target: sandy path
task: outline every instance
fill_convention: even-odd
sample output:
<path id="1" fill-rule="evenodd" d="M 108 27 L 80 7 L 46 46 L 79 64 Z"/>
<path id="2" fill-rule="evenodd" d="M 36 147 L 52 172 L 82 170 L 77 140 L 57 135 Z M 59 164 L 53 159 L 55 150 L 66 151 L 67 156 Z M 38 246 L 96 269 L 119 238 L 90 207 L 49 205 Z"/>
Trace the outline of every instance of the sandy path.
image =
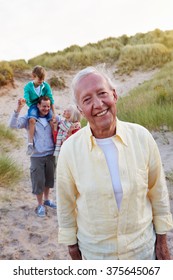
<path id="1" fill-rule="evenodd" d="M 17 187 L 17 191 L 10 192 L 10 190 L 0 188 L 0 196 L 6 194 L 6 201 L 4 202 L 0 201 L 0 226 L 1 230 L 0 241 L 0 259 L 14 259 L 25 260 L 33 259 L 37 260 L 44 259 L 70 259 L 66 246 L 57 244 L 58 226 L 56 211 L 52 209 L 48 209 L 48 216 L 42 219 L 36 216 L 34 212 L 36 205 L 35 197 L 31 193 L 31 186 L 29 174 L 29 167 L 30 163 L 29 159 L 26 155 L 26 145 L 25 141 L 26 137 L 26 132 L 23 130 L 16 133 L 24 140 L 19 149 L 14 149 L 11 155 L 18 163 L 22 163 L 24 171 L 24 177 Z M 1 122 L 8 123 L 9 118 L 15 107 L 17 99 L 23 95 L 23 86 L 29 79 L 19 79 L 15 81 L 16 87 L 12 89 L 6 88 L 0 90 L 0 99 L 1 107 L 0 116 Z M 173 171 L 173 133 L 169 132 L 165 132 L 163 133 L 155 133 L 153 134 L 159 147 L 164 167 L 166 173 Z M 120 96 L 124 95 L 131 89 L 146 80 L 150 78 L 155 72 L 147 72 L 143 73 L 137 72 L 132 77 L 120 76 L 122 77 L 115 76 L 117 87 L 117 91 Z M 59 112 L 66 104 L 70 102 L 69 87 L 64 90 L 58 91 L 54 90 L 54 93 L 57 112 Z M 173 256 L 173 231 L 168 234 L 168 241 L 172 256 Z M 63 74 L 65 78 L 67 85 L 69 85 L 71 80 L 71 74 Z M 173 212 L 173 194 L 171 194 L 170 198 L 172 214 Z M 52 193 L 52 198 L 55 199 L 55 189 Z M 52 71 L 48 72 L 48 77 L 52 75 Z M 26 112 L 26 106 L 22 113 Z M 62 72 L 57 74 L 62 76 Z M 169 184 L 169 188 L 173 187 Z"/>

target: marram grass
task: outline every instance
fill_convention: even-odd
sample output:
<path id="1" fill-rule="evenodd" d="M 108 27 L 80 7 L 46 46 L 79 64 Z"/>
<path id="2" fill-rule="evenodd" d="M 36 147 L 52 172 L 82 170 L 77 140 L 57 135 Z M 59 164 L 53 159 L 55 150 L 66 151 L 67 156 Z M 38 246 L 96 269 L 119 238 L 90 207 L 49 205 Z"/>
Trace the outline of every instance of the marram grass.
<path id="1" fill-rule="evenodd" d="M 152 80 L 145 82 L 141 85 L 130 91 L 128 96 L 119 99 L 117 103 L 117 114 L 119 119 L 140 124 L 146 127 L 150 130 L 159 130 L 165 127 L 172 131 L 173 129 L 173 61 L 163 67 L 158 74 L 156 74 Z"/>
<path id="2" fill-rule="evenodd" d="M 5 155 L 1 155 L 0 158 L 0 187 L 5 187 L 12 186 L 20 179 L 22 175 L 22 171 L 21 167 L 18 166 L 14 160 L 9 157 Z"/>

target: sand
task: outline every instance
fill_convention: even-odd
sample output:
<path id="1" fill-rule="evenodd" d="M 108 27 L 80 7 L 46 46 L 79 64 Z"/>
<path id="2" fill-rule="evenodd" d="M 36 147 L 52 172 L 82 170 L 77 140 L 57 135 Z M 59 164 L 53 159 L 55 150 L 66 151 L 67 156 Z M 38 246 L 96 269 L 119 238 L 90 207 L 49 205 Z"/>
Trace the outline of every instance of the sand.
<path id="1" fill-rule="evenodd" d="M 21 164 L 24 171 L 24 176 L 17 186 L 12 190 L 0 187 L 0 247 L 0 260 L 7 260 L 66 260 L 70 259 L 66 246 L 58 244 L 57 240 L 58 234 L 58 224 L 56 210 L 48 208 L 47 216 L 44 218 L 37 217 L 34 210 L 36 206 L 36 200 L 31 191 L 31 185 L 29 173 L 30 160 L 26 153 L 26 133 L 23 129 L 17 132 L 22 140 L 20 147 L 13 149 L 11 155 L 18 164 Z M 0 117 L 1 123 L 8 124 L 9 119 L 17 103 L 18 98 L 23 96 L 23 87 L 29 79 L 29 73 L 27 72 L 20 76 L 18 75 L 14 82 L 15 88 L 5 87 L 0 89 L 0 102 L 1 106 Z M 152 133 L 158 145 L 166 174 L 173 172 L 173 133 L 166 131 Z M 129 90 L 146 80 L 151 78 L 155 71 L 143 72 L 139 71 L 130 76 L 122 76 L 114 75 L 118 95 L 121 96 L 128 94 Z M 74 72 L 68 73 L 48 71 L 47 78 L 55 74 L 59 76 L 64 76 L 67 86 L 64 90 L 53 90 L 54 94 L 57 113 L 61 112 L 66 105 L 71 102 L 70 91 L 70 83 Z M 168 242 L 171 254 L 173 257 L 173 231 L 168 233 Z M 173 194 L 171 193 L 173 186 L 168 182 L 170 197 L 171 210 L 173 214 Z M 51 194 L 51 198 L 55 201 L 55 188 Z M 113 71 L 110 67 L 109 72 L 113 76 Z M 26 106 L 21 114 L 26 112 L 27 108 Z"/>

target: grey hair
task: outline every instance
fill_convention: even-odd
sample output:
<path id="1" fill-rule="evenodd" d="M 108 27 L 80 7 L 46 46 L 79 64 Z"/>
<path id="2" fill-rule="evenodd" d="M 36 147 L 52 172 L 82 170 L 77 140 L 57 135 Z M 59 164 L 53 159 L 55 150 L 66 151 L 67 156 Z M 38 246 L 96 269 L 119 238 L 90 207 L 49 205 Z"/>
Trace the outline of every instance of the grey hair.
<path id="1" fill-rule="evenodd" d="M 102 76 L 107 82 L 110 88 L 111 89 L 115 89 L 115 86 L 111 79 L 109 78 L 107 74 L 106 74 L 102 71 L 97 69 L 97 68 L 90 66 L 91 67 L 87 67 L 78 72 L 74 77 L 72 81 L 71 90 L 74 103 L 77 104 L 78 102 L 76 96 L 76 90 L 78 82 L 90 74 L 96 74 Z"/>
<path id="2" fill-rule="evenodd" d="M 81 118 L 81 114 L 75 104 L 69 104 L 66 108 L 66 109 L 70 110 L 70 116 L 69 121 L 73 123 L 78 122 L 80 122 Z"/>

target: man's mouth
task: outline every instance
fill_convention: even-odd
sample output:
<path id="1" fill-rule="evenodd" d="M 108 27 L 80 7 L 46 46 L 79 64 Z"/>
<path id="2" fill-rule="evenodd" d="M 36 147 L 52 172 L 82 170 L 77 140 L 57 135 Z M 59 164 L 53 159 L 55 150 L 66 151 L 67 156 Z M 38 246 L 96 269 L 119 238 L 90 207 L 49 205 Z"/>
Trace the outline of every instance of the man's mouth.
<path id="1" fill-rule="evenodd" d="M 108 109 L 105 110 L 101 112 L 96 114 L 97 115 L 94 115 L 98 117 L 103 116 L 107 113 Z"/>

